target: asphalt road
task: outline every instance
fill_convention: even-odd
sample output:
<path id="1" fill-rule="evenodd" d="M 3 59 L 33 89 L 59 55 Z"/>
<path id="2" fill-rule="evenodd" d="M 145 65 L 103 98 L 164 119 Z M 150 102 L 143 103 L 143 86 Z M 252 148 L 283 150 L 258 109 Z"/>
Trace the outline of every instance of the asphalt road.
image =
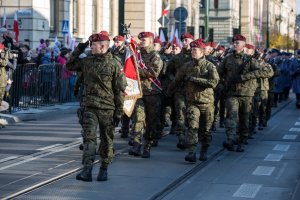
<path id="1" fill-rule="evenodd" d="M 275 200 L 300 199 L 297 193 L 298 183 L 300 175 L 300 121 L 299 110 L 295 110 L 294 99 L 290 102 L 281 103 L 279 108 L 275 109 L 276 114 L 271 119 L 267 128 L 257 133 L 254 140 L 250 140 L 244 153 L 228 152 L 222 148 L 221 144 L 225 137 L 224 129 L 218 128 L 213 137 L 213 145 L 209 148 L 209 161 L 190 164 L 184 161 L 185 152 L 177 149 L 176 144 L 177 140 L 175 136 L 169 135 L 161 139 L 158 147 L 152 148 L 150 160 L 130 156 L 126 153 L 128 148 L 126 139 L 121 139 L 116 131 L 115 147 L 117 154 L 109 170 L 109 181 L 100 183 L 96 181 L 99 165 L 95 164 L 93 172 L 93 182 L 88 183 L 75 180 L 76 171 L 81 168 L 81 151 L 77 148 L 81 141 L 79 127 L 75 113 L 64 113 L 53 118 L 49 116 L 47 120 L 40 120 L 17 123 L 0 130 L 0 198 L 5 199 L 9 197 L 14 197 L 20 194 L 16 199 L 153 199 L 201 199 L 205 200 L 216 199 L 270 199 Z"/>

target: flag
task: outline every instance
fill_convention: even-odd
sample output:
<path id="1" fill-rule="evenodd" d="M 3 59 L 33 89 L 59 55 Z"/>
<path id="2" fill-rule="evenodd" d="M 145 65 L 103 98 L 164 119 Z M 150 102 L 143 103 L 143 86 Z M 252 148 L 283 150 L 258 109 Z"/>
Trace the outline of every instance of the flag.
<path id="1" fill-rule="evenodd" d="M 162 17 L 163 16 L 167 16 L 169 12 L 170 8 L 170 5 L 169 0 L 164 0 L 163 3 Z"/>
<path id="2" fill-rule="evenodd" d="M 66 46 L 70 49 L 72 49 L 73 41 L 73 39 L 71 31 L 69 29 L 67 37 L 67 41 Z"/>
<path id="3" fill-rule="evenodd" d="M 166 41 L 164 33 L 162 29 L 160 31 L 159 38 L 162 43 L 164 43 Z"/>
<path id="4" fill-rule="evenodd" d="M 125 99 L 123 109 L 125 114 L 129 117 L 130 117 L 133 111 L 135 103 L 138 98 L 142 97 L 142 92 L 141 85 L 139 81 L 139 78 L 137 70 L 136 56 L 136 47 L 135 42 L 132 36 L 130 36 L 126 39 L 126 43 L 130 44 L 126 47 L 125 58 L 125 59 L 123 71 L 126 78 L 127 84 L 125 91 Z"/>
<path id="5" fill-rule="evenodd" d="M 7 27 L 6 18 L 6 8 L 4 8 L 4 12 L 3 19 L 2 27 L 6 28 Z"/>
<path id="6" fill-rule="evenodd" d="M 18 22 L 17 15 L 17 11 L 15 11 L 14 16 L 14 23 L 13 30 L 15 33 L 15 39 L 18 44 L 19 31 Z"/>
<path id="7" fill-rule="evenodd" d="M 177 28 L 174 34 L 173 38 L 171 42 L 172 44 L 176 44 L 177 45 L 181 48 L 182 48 L 182 44 L 179 38 L 178 33 L 178 31 Z"/>
<path id="8" fill-rule="evenodd" d="M 60 42 L 58 40 L 57 34 L 54 41 L 54 43 Z"/>

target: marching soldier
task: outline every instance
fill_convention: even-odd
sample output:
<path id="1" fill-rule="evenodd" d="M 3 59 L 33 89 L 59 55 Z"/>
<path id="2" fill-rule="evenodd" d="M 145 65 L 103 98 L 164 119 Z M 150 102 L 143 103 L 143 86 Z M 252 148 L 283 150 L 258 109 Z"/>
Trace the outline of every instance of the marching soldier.
<path id="1" fill-rule="evenodd" d="M 163 66 L 163 63 L 159 55 L 153 48 L 154 34 L 150 32 L 142 32 L 137 36 L 140 40 L 140 46 L 141 56 L 146 68 L 139 68 L 139 73 L 141 84 L 142 89 L 143 97 L 137 100 L 132 116 L 133 125 L 130 134 L 131 139 L 133 142 L 133 146 L 129 150 L 130 155 L 138 156 L 142 156 L 142 158 L 150 158 L 150 149 L 153 142 L 156 138 L 159 124 L 160 116 L 159 109 L 161 105 L 160 97 L 159 96 L 161 92 L 155 85 L 152 80 L 157 78 Z M 141 155 L 141 147 L 142 143 L 143 135 L 145 140 L 144 147 Z M 142 133 L 145 131 L 145 134 Z"/>
<path id="2" fill-rule="evenodd" d="M 227 56 L 220 65 L 218 69 L 219 75 L 224 78 L 226 94 L 227 95 L 226 104 L 227 117 L 225 126 L 226 130 L 227 140 L 222 144 L 226 149 L 230 151 L 234 151 L 234 140 L 238 139 L 237 140 L 238 145 L 236 149 L 237 152 L 243 152 L 244 150 L 243 144 L 247 140 L 249 133 L 249 115 L 251 108 L 252 98 L 254 94 L 256 87 L 256 79 L 261 77 L 261 70 L 253 60 L 248 56 L 244 54 L 244 49 L 246 42 L 246 38 L 243 36 L 238 34 L 233 37 L 233 44 L 234 50 L 233 54 Z"/>
<path id="3" fill-rule="evenodd" d="M 171 95 L 174 90 L 181 82 L 185 82 L 184 94 L 185 94 L 187 110 L 186 113 L 186 119 L 188 126 L 186 145 L 189 152 L 184 159 L 189 162 L 196 162 L 196 155 L 197 143 L 201 141 L 201 148 L 199 160 L 203 161 L 207 160 L 207 151 L 212 139 L 211 130 L 210 131 L 213 120 L 214 104 L 214 92 L 213 90 L 220 79 L 215 66 L 204 58 L 204 53 L 205 45 L 200 38 L 190 43 L 192 56 L 193 60 L 186 63 L 177 71 L 176 76 L 169 88 Z"/>
<path id="4" fill-rule="evenodd" d="M 101 165 L 97 179 L 99 181 L 107 181 L 107 167 L 112 162 L 113 156 L 113 147 L 114 125 L 118 124 L 123 112 L 123 104 L 124 100 L 123 91 L 125 90 L 124 77 L 120 70 L 121 67 L 119 61 L 116 60 L 109 51 L 109 36 L 105 34 L 100 33 L 91 35 L 89 39 L 86 43 L 80 43 L 75 50 L 66 66 L 68 70 L 77 71 L 82 72 L 85 89 L 85 96 L 83 96 L 85 107 L 82 118 L 82 123 L 83 151 L 82 160 L 83 168 L 81 172 L 77 174 L 76 179 L 89 182 L 92 181 L 92 173 L 93 163 L 95 159 L 95 155 L 97 143 L 97 137 L 96 132 L 98 125 L 100 130 L 100 147 Z M 79 60 L 79 56 L 89 44 L 91 41 L 91 56 L 88 56 Z"/>
<path id="5" fill-rule="evenodd" d="M 185 112 L 186 108 L 185 103 L 185 99 L 183 94 L 184 92 L 184 84 L 182 81 L 178 86 L 177 84 L 176 90 L 171 98 L 172 98 L 174 102 L 175 120 L 175 126 L 176 124 L 175 132 L 178 137 L 178 139 L 177 148 L 181 149 L 185 149 Z M 189 33 L 186 32 L 181 35 L 181 40 L 183 44 L 183 46 L 182 51 L 171 59 L 168 65 L 167 69 L 167 73 L 169 76 L 170 81 L 173 81 L 177 72 L 179 68 L 183 66 L 183 64 L 192 60 L 191 53 L 190 43 L 194 40 L 194 36 Z"/>

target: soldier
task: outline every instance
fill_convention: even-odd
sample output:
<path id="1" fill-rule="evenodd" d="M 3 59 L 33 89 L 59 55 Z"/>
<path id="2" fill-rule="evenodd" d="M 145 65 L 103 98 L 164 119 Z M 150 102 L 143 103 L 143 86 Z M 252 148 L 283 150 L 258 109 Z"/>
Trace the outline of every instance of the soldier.
<path id="1" fill-rule="evenodd" d="M 89 182 L 92 181 L 92 171 L 93 163 L 95 159 L 95 155 L 97 143 L 97 137 L 96 132 L 98 125 L 100 130 L 100 147 L 101 165 L 97 179 L 99 181 L 107 181 L 107 167 L 112 162 L 113 156 L 113 148 L 114 126 L 118 124 L 123 112 L 123 104 L 124 100 L 123 91 L 125 90 L 124 77 L 120 70 L 120 64 L 112 55 L 108 50 L 110 41 L 108 35 L 102 33 L 98 33 L 90 36 L 88 41 L 85 43 L 80 43 L 75 50 L 66 66 L 68 70 L 77 71 L 81 71 L 83 75 L 86 95 L 82 97 L 85 104 L 85 108 L 83 113 L 82 122 L 83 130 L 82 134 L 83 140 L 83 150 L 82 163 L 84 167 L 81 172 L 77 174 L 76 179 Z M 79 56 L 89 44 L 91 41 L 91 56 L 88 56 L 79 60 Z"/>
<path id="2" fill-rule="evenodd" d="M 122 69 L 125 61 L 125 49 L 126 51 L 125 44 L 125 39 L 123 36 L 119 35 L 113 38 L 114 44 L 111 49 L 111 51 L 113 55 L 118 57 L 122 64 Z M 129 117 L 125 114 L 123 114 L 121 119 L 121 123 L 122 125 L 120 130 L 119 131 L 121 134 L 120 138 L 127 138 L 129 133 L 130 125 L 130 117 Z"/>
<path id="3" fill-rule="evenodd" d="M 292 82 L 293 92 L 295 93 L 296 97 L 296 106 L 299 110 L 300 106 L 300 50 L 297 50 L 296 56 L 295 57 L 292 61 L 291 66 L 291 72 Z"/>
<path id="4" fill-rule="evenodd" d="M 137 36 L 140 40 L 140 50 L 141 56 L 146 68 L 139 68 L 139 73 L 141 84 L 142 89 L 143 97 L 137 100 L 132 116 L 133 123 L 130 137 L 133 142 L 133 146 L 129 150 L 130 155 L 138 156 L 142 156 L 142 158 L 150 158 L 150 149 L 152 144 L 156 137 L 160 122 L 159 123 L 160 117 L 159 109 L 161 106 L 161 102 L 159 96 L 161 92 L 152 80 L 158 77 L 163 65 L 163 63 L 159 55 L 153 48 L 154 35 L 150 32 L 142 32 Z M 144 129 L 145 131 L 144 137 L 145 141 L 144 146 L 142 154 L 141 153 L 141 147 L 143 135 Z"/>
<path id="5" fill-rule="evenodd" d="M 181 149 L 185 149 L 185 112 L 186 108 L 185 103 L 185 99 L 183 94 L 184 92 L 184 84 L 185 83 L 181 82 L 176 89 L 176 90 L 171 97 L 174 102 L 175 119 L 176 129 L 175 127 L 175 132 L 178 137 L 178 139 L 177 148 Z M 189 33 L 186 32 L 181 35 L 181 40 L 183 44 L 183 47 L 181 52 L 173 57 L 170 61 L 167 67 L 167 73 L 169 76 L 170 81 L 173 81 L 177 72 L 178 69 L 183 66 L 183 64 L 192 60 L 190 44 L 193 40 L 194 36 Z"/>
<path id="6" fill-rule="evenodd" d="M 210 130 L 213 120 L 214 104 L 214 92 L 213 90 L 220 79 L 215 66 L 204 58 L 204 53 L 205 45 L 200 38 L 190 44 L 192 51 L 191 51 L 193 60 L 190 61 L 184 64 L 184 66 L 177 71 L 176 76 L 169 88 L 170 95 L 172 94 L 174 89 L 183 81 L 185 81 L 185 86 L 184 90 L 187 108 L 186 119 L 188 126 L 186 145 L 188 148 L 189 153 L 185 156 L 185 160 L 189 162 L 196 162 L 196 155 L 197 143 L 201 141 L 201 148 L 199 160 L 203 161 L 207 160 L 207 151 L 212 139 L 211 130 Z"/>
<path id="7" fill-rule="evenodd" d="M 243 152 L 244 150 L 243 144 L 247 140 L 249 132 L 249 113 L 251 109 L 251 104 L 253 95 L 256 88 L 256 78 L 261 78 L 261 70 L 252 59 L 249 58 L 249 56 L 245 55 L 243 51 L 246 43 L 246 38 L 243 36 L 238 34 L 233 37 L 233 44 L 234 50 L 233 54 L 227 56 L 221 63 L 218 69 L 219 75 L 224 78 L 226 94 L 227 95 L 226 104 L 227 117 L 225 126 L 226 130 L 227 140 L 222 144 L 226 149 L 230 151 L 234 151 L 234 140 L 237 139 L 238 145 L 236 149 L 237 152 Z M 238 135 L 238 138 L 235 137 Z"/>

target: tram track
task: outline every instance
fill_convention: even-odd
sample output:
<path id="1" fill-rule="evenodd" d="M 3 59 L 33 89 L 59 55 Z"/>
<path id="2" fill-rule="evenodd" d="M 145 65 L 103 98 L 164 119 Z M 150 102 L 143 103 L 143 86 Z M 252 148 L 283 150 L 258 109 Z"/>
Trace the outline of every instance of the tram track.
<path id="1" fill-rule="evenodd" d="M 223 155 L 226 151 L 223 149 L 221 149 L 216 151 L 209 156 L 208 160 L 204 162 L 200 162 L 196 164 L 190 169 L 182 175 L 177 178 L 165 187 L 150 197 L 150 200 L 157 200 L 162 199 L 179 187 L 201 170 L 213 162 L 219 157 Z M 58 181 L 68 177 L 81 170 L 82 168 L 83 167 L 78 167 L 62 174 L 61 174 L 49 179 L 33 185 L 1 199 L 4 200 L 13 199 L 32 192 L 37 190 L 43 187 L 45 187 Z M 275 111 L 272 114 L 271 118 L 273 117 L 292 102 L 291 100 L 290 100 Z M 116 150 L 115 157 L 122 154 L 126 153 L 128 149 L 128 147 L 127 147 Z M 77 141 L 64 145 L 65 147 L 66 145 L 70 148 L 70 144 L 72 144 L 71 146 L 73 147 L 77 146 L 82 142 L 80 141 Z M 95 165 L 101 161 L 99 159 L 94 162 Z"/>

